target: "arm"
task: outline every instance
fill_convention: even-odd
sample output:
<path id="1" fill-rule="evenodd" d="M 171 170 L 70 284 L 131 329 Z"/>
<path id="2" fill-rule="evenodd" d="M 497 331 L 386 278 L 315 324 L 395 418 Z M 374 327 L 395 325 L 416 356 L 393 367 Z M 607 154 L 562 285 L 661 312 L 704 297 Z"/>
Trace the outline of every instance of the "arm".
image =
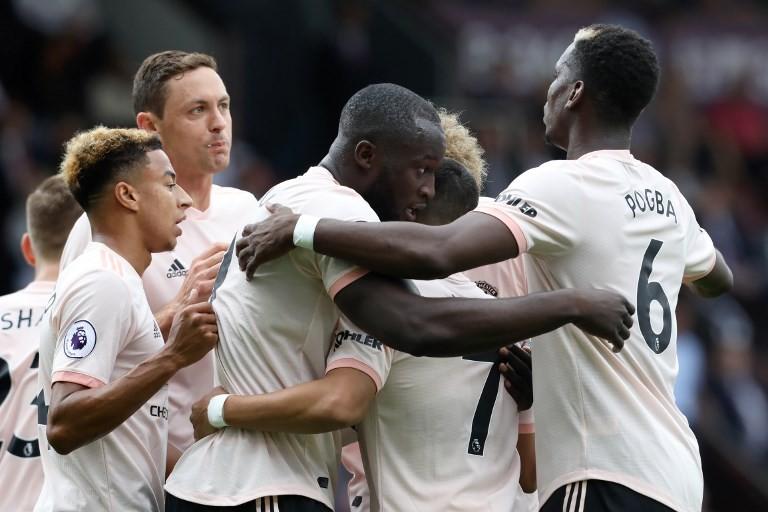
<path id="1" fill-rule="evenodd" d="M 716 259 L 715 264 L 711 271 L 706 275 L 690 283 L 689 286 L 696 294 L 702 297 L 709 298 L 716 297 L 729 291 L 733 286 L 733 276 L 731 270 L 725 261 L 719 250 L 716 250 Z"/>
<path id="2" fill-rule="evenodd" d="M 589 333 L 606 339 L 620 349 L 628 335 L 634 308 L 624 298 L 613 292 L 569 289 L 528 295 L 524 297 L 492 300 L 449 298 L 425 298 L 409 292 L 402 281 L 374 274 L 369 274 L 350 284 L 337 293 L 334 300 L 341 310 L 353 323 L 393 348 L 419 356 L 451 357 L 496 349 L 513 341 L 518 341 L 540 335 L 572 322 Z"/>
<path id="3" fill-rule="evenodd" d="M 184 279 L 181 288 L 175 298 L 155 313 L 155 319 L 162 334 L 167 340 L 174 317 L 184 305 L 185 299 L 193 289 L 197 290 L 201 300 L 208 300 L 213 288 L 213 284 L 228 245 L 221 243 L 216 243 L 192 261 L 187 275 Z"/>
<path id="4" fill-rule="evenodd" d="M 270 393 L 259 395 L 231 395 L 225 402 L 223 412 L 224 420 L 229 426 L 271 432 L 286 432 L 304 434 L 322 433 L 337 430 L 360 423 L 376 393 L 376 386 L 369 376 L 354 368 L 336 368 L 322 378 Z M 193 405 L 191 419 L 195 428 L 195 438 L 199 439 L 215 431 L 208 421 L 207 408 L 211 397 L 225 392 L 220 388 L 201 399 Z"/>
<path id="5" fill-rule="evenodd" d="M 507 226 L 500 220 L 482 213 L 470 212 L 450 224 L 442 226 L 429 226 L 407 222 L 365 223 L 323 219 L 317 224 L 314 234 L 314 251 L 346 260 L 379 273 L 405 278 L 426 279 L 441 278 L 460 271 L 500 261 L 517 256 L 518 252 L 517 242 Z M 293 230 L 299 216 L 282 207 L 273 207 L 276 213 L 260 223 L 248 226 L 243 233 L 244 237 L 237 242 L 237 252 L 241 269 L 246 270 L 246 276 L 250 279 L 258 266 L 285 253 L 293 247 Z"/>
<path id="6" fill-rule="evenodd" d="M 519 481 L 520 485 L 524 492 L 529 493 L 535 492 L 537 488 L 536 473 L 535 442 L 535 434 L 531 433 L 521 434 L 518 435 L 517 449 L 520 457 L 521 465 L 521 469 Z"/>
<path id="7" fill-rule="evenodd" d="M 190 296 L 190 302 L 178 315 L 172 327 L 169 342 L 155 355 L 151 356 L 121 377 L 102 386 L 90 388 L 75 383 L 58 381 L 53 384 L 46 438 L 58 453 L 66 454 L 109 433 L 127 419 L 161 388 L 176 371 L 197 361 L 213 348 L 218 339 L 215 317 L 210 302 L 197 302 L 197 296 L 194 291 Z"/>
<path id="8" fill-rule="evenodd" d="M 58 453 L 65 455 L 111 432 L 128 418 L 158 391 L 181 366 L 178 360 L 166 350 L 141 363 L 122 377 L 106 385 L 95 388 L 90 388 L 71 382 L 55 382 L 53 386 L 47 430 L 47 437 L 50 444 Z"/>

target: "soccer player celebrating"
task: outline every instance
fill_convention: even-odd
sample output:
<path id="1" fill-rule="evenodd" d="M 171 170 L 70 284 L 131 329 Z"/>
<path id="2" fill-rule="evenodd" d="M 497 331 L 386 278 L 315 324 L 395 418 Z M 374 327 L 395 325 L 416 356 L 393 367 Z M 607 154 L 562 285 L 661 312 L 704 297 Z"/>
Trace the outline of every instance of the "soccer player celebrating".
<path id="1" fill-rule="evenodd" d="M 632 125 L 655 93 L 660 68 L 651 44 L 636 33 L 618 26 L 594 25 L 581 30 L 557 62 L 543 111 L 547 140 L 567 151 L 567 160 L 548 162 L 519 176 L 491 205 L 484 205 L 447 226 L 431 227 L 409 223 L 369 224 L 321 220 L 313 231 L 304 228 L 308 221 L 284 209 L 260 225 L 249 229 L 250 237 L 238 243 L 241 263 L 250 271 L 294 245 L 294 225 L 299 226 L 298 245 L 363 265 L 368 269 L 404 277 L 436 277 L 527 253 L 526 271 L 531 292 L 570 286 L 591 286 L 618 291 L 637 300 L 638 321 L 622 354 L 614 355 L 586 333 L 567 326 L 537 338 L 533 345 L 537 430 L 537 480 L 542 510 L 658 510 L 699 511 L 702 503 L 703 481 L 697 443 L 682 413 L 676 407 L 672 390 L 677 370 L 675 308 L 681 283 L 686 283 L 703 296 L 716 296 L 732 286 L 731 272 L 707 234 L 699 227 L 692 209 L 674 184 L 652 167 L 635 159 L 629 151 Z M 446 347 L 434 342 L 431 349 L 421 346 L 422 353 L 446 354 Z"/>
<path id="2" fill-rule="evenodd" d="M 255 211 L 257 203 L 253 195 L 241 190 L 213 185 L 213 176 L 228 167 L 232 138 L 232 125 L 229 94 L 219 74 L 215 59 L 207 54 L 165 51 L 148 56 L 134 75 L 133 100 L 137 127 L 158 134 L 177 175 L 178 183 L 192 196 L 193 204 L 186 211 L 186 218 L 180 226 L 183 231 L 174 250 L 152 255 L 152 261 L 142 277 L 144 288 L 163 335 L 167 336 L 171 320 L 193 288 L 198 289 L 202 299 L 208 298 L 225 249 L 240 226 L 242 211 Z M 191 404 L 213 386 L 213 356 L 212 352 L 196 363 L 179 371 L 169 382 L 170 423 L 169 428 L 169 466 L 192 442 L 192 430 L 188 420 Z M 75 226 L 66 247 L 62 262 L 63 266 L 81 253 L 90 240 L 90 227 L 85 215 Z"/>
<path id="3" fill-rule="evenodd" d="M 62 177 L 57 175 L 45 179 L 26 200 L 27 231 L 21 239 L 21 250 L 26 262 L 34 268 L 34 281 L 23 289 L 0 298 L 0 481 L 13 492 L 0 493 L 0 510 L 32 510 L 41 490 L 43 475 L 38 439 L 37 427 L 38 379 L 38 338 L 45 305 L 53 291 L 59 271 L 59 259 L 68 234 L 82 210 L 73 197 Z"/>
<path id="4" fill-rule="evenodd" d="M 193 292 L 175 318 L 166 344 L 153 317 L 142 288 L 141 276 L 151 261 L 151 253 L 173 250 L 190 198 L 175 182 L 175 174 L 157 136 L 142 130 L 95 128 L 69 140 L 60 171 L 76 199 L 87 213 L 94 239 L 80 256 L 63 269 L 47 307 L 41 333 L 39 375 L 44 401 L 38 401 L 41 447 L 45 480 L 37 511 L 128 510 L 156 511 L 164 509 L 163 488 L 167 438 L 167 380 L 180 369 L 197 361 L 214 346 L 218 338 L 215 318 L 210 304 Z"/>
<path id="5" fill-rule="evenodd" d="M 535 491 L 535 478 L 527 470 L 528 479 L 521 479 L 521 461 L 514 442 L 519 431 L 532 438 L 532 418 L 519 416 L 518 408 L 502 387 L 496 351 L 451 358 L 418 358 L 385 346 L 388 340 L 380 340 L 362 331 L 343 317 L 334 332 L 324 378 L 284 390 L 243 399 L 228 398 L 224 410 L 224 422 L 234 421 L 233 426 L 271 431 L 279 425 L 287 431 L 308 431 L 316 427 L 317 432 L 356 425 L 370 491 L 370 505 L 361 492 L 352 499 L 352 506 L 376 512 L 384 510 L 453 511 L 506 509 L 519 498 L 521 482 L 527 492 Z M 453 159 L 444 159 L 436 173 L 435 196 L 426 209 L 418 211 L 417 220 L 437 225 L 448 223 L 477 206 L 479 187 L 466 169 Z M 461 273 L 441 280 L 414 282 L 423 297 L 459 297 L 494 300 Z M 214 431 L 207 419 L 208 396 L 192 408 L 198 437 Z M 522 465 L 534 466 L 533 453 L 529 451 Z M 516 365 L 520 362 L 514 355 L 507 364 Z"/>
<path id="6" fill-rule="evenodd" d="M 621 345 L 620 326 L 630 322 L 631 306 L 618 294 L 591 290 L 566 290 L 529 298 L 497 300 L 440 298 L 430 299 L 413 294 L 403 282 L 372 274 L 345 261 L 300 250 L 266 264 L 252 281 L 246 280 L 233 256 L 234 243 L 224 260 L 212 298 L 223 338 L 217 349 L 217 373 L 225 389 L 241 395 L 259 395 L 320 378 L 324 372 L 332 334 L 340 315 L 337 307 L 353 322 L 380 339 L 397 339 L 413 349 L 439 341 L 455 353 L 490 350 L 573 321 Z M 380 218 L 413 220 L 434 194 L 434 174 L 444 154 L 444 138 L 434 106 L 412 92 L 394 84 L 375 84 L 355 93 L 342 110 L 338 134 L 325 159 L 302 176 L 279 184 L 262 198 L 262 203 L 282 201 L 307 214 L 324 215 L 346 220 L 376 222 Z M 270 433 L 229 427 L 203 439 L 186 451 L 168 480 L 169 510 L 196 511 L 229 506 L 241 510 L 278 505 L 281 512 L 333 509 L 333 484 L 338 466 L 336 438 L 332 433 L 315 434 L 318 425 L 308 422 L 305 428 L 282 433 L 282 425 L 273 425 Z M 209 412 L 212 425 L 223 425 L 222 412 L 226 396 L 211 398 Z M 311 415 L 336 407 L 337 394 L 317 402 L 311 410 L 299 409 L 293 413 Z M 227 421 L 247 423 L 249 414 L 258 415 L 260 410 L 246 407 L 243 420 L 227 417 Z M 352 368 L 339 368 L 337 375 L 360 370 Z M 344 390 L 351 393 L 369 392 L 363 388 Z M 340 414 L 355 414 L 339 406 Z"/>

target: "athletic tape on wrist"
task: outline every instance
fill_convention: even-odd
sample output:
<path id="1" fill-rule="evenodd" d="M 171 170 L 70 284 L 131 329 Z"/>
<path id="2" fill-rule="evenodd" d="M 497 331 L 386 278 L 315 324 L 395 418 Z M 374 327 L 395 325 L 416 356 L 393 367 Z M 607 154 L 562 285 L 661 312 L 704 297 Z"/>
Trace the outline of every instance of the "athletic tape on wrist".
<path id="1" fill-rule="evenodd" d="M 222 428 L 228 426 L 223 417 L 223 410 L 225 401 L 231 395 L 227 394 L 213 396 L 209 401 L 207 411 L 208 420 L 211 425 L 216 428 Z"/>
<path id="2" fill-rule="evenodd" d="M 301 247 L 306 249 L 313 250 L 313 243 L 315 228 L 320 219 L 314 216 L 301 214 L 294 228 L 293 235 L 293 242 L 296 247 Z"/>

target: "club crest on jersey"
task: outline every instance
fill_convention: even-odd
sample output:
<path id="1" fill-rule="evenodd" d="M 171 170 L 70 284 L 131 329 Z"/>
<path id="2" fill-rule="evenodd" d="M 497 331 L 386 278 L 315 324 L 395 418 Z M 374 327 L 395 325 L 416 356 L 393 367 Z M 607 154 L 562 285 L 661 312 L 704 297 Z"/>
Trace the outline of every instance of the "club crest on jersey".
<path id="1" fill-rule="evenodd" d="M 92 324 L 85 320 L 78 320 L 72 324 L 66 332 L 63 344 L 63 348 L 66 355 L 71 358 L 83 358 L 89 355 L 93 350 L 95 346 L 97 338 L 96 332 Z"/>
<path id="2" fill-rule="evenodd" d="M 177 277 L 183 277 L 187 275 L 188 271 L 184 266 L 178 259 L 174 259 L 167 272 L 166 277 L 169 279 Z"/>

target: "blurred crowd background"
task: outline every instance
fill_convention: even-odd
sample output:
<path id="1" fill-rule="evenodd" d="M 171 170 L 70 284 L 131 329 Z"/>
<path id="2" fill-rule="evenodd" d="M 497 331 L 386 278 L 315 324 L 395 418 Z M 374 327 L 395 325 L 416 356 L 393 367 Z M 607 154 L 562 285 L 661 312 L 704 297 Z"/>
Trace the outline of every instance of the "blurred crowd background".
<path id="1" fill-rule="evenodd" d="M 485 195 L 496 195 L 516 175 L 546 160 L 564 155 L 543 143 L 542 106 L 556 60 L 579 27 L 596 22 L 615 22 L 634 28 L 654 41 L 664 69 L 657 97 L 641 118 L 634 133 L 632 153 L 677 182 L 734 271 L 735 290 L 725 298 L 705 303 L 684 292 L 678 308 L 680 375 L 676 392 L 679 404 L 700 438 L 707 492 L 705 510 L 768 510 L 768 336 L 765 331 L 768 300 L 768 1 L 730 0 L 569 1 L 565 0 L 372 0 L 368 1 L 264 0 L 6 0 L 0 3 L 0 269 L 0 294 L 23 287 L 31 278 L 17 246 L 24 228 L 24 197 L 45 177 L 56 172 L 63 144 L 76 131 L 98 123 L 113 126 L 134 126 L 130 95 L 133 73 L 146 55 L 164 49 L 196 50 L 214 54 L 230 92 L 235 129 L 232 164 L 216 181 L 262 194 L 274 183 L 295 176 L 321 159 L 335 134 L 339 111 L 347 98 L 363 85 L 383 81 L 399 83 L 461 114 L 484 146 L 490 169 Z"/>

